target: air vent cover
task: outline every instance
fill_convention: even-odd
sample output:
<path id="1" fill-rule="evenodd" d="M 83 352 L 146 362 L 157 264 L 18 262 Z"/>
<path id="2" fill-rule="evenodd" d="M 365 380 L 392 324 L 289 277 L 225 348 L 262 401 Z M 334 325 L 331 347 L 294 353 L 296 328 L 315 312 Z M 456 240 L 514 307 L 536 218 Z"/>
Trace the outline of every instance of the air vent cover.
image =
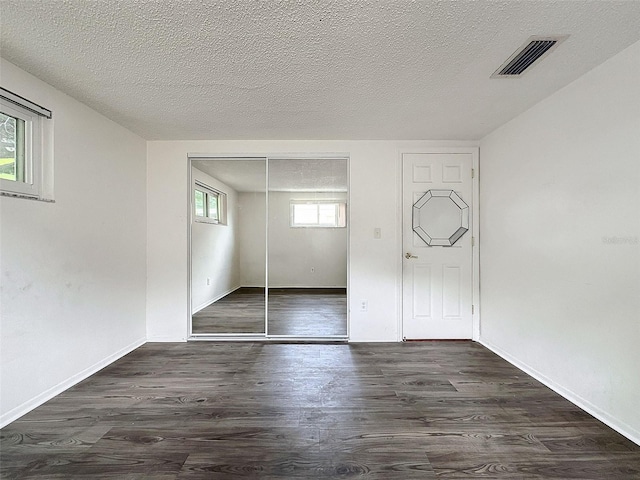
<path id="1" fill-rule="evenodd" d="M 534 36 L 529 38 L 526 43 L 515 52 L 490 78 L 516 77 L 521 75 L 536 62 L 548 54 L 569 36 L 565 35 L 563 36 L 544 37 Z"/>

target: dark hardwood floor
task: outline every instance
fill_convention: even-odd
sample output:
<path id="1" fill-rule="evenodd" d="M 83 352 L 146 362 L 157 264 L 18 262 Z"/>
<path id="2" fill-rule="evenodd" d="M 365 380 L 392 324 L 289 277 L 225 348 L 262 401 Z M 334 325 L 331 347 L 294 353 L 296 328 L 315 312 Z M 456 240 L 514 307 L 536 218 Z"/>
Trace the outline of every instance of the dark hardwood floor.
<path id="1" fill-rule="evenodd" d="M 250 288 L 244 287 L 236 290 L 192 315 L 192 332 L 197 334 L 246 333 L 265 334 L 265 288 Z"/>
<path id="2" fill-rule="evenodd" d="M 187 479 L 259 478 L 263 479 L 318 478 L 427 479 L 431 478 L 500 479 L 640 479 L 640 448 L 475 342 L 438 342 L 395 344 L 322 344 L 220 343 L 147 344 L 40 407 L 0 431 L 0 477 L 4 479 L 32 478 Z"/>
<path id="3" fill-rule="evenodd" d="M 319 289 L 269 288 L 268 307 L 269 318 L 268 325 L 268 334 L 273 335 L 292 335 L 302 337 L 315 336 L 319 337 L 347 335 L 347 300 L 346 289 L 335 288 L 331 289 Z"/>
<path id="4" fill-rule="evenodd" d="M 347 304 L 346 289 L 336 288 L 269 288 L 268 311 L 269 315 L 268 330 L 269 335 L 289 335 L 305 337 L 347 336 Z M 194 314 L 192 318 L 192 331 L 197 334 L 250 333 L 260 334 L 265 332 L 264 314 L 265 310 L 264 288 L 248 288 L 244 286 Z"/>

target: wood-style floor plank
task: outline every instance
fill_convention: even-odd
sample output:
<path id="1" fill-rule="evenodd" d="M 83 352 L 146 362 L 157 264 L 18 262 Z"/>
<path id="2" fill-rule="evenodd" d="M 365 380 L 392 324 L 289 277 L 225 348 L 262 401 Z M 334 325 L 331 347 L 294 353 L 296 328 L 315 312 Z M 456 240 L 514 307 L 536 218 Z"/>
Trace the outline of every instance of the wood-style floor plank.
<path id="1" fill-rule="evenodd" d="M 286 335 L 300 337 L 347 336 L 347 305 L 346 288 L 270 288 L 268 295 L 268 335 Z M 192 318 L 192 333 L 197 334 L 265 334 L 265 289 L 242 287 L 195 313 Z"/>
<path id="2" fill-rule="evenodd" d="M 472 342 L 426 342 L 399 344 L 350 344 L 200 343 L 147 344 L 55 398 L 0 431 L 0 477 L 4 479 L 209 479 L 258 478 L 263 479 L 314 478 L 430 479 L 640 479 L 640 448 L 481 346 Z"/>

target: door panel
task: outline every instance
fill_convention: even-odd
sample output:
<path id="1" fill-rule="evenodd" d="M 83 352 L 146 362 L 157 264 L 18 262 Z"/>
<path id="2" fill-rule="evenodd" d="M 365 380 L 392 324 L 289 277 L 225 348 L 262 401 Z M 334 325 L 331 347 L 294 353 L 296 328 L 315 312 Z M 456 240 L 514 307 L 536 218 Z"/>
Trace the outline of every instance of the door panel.
<path id="1" fill-rule="evenodd" d="M 432 278 L 430 265 L 416 265 L 415 263 L 409 268 L 413 268 L 412 277 L 414 278 L 413 287 L 413 313 L 414 317 L 423 319 L 432 317 L 432 310 L 431 295 L 421 295 L 421 292 L 431 292 L 431 280 Z"/>
<path id="2" fill-rule="evenodd" d="M 461 270 L 459 266 L 455 265 L 444 265 L 443 268 L 443 318 L 460 318 L 462 310 L 461 285 Z"/>
<path id="3" fill-rule="evenodd" d="M 269 337 L 279 337 L 346 338 L 348 333 L 347 322 L 347 262 L 348 230 L 347 226 L 348 164 L 346 158 L 324 159 L 303 158 L 299 159 L 285 159 L 269 158 L 268 165 L 268 309 L 267 333 Z"/>
<path id="4" fill-rule="evenodd" d="M 423 198 L 427 191 L 432 191 L 434 198 L 429 207 L 436 209 L 435 213 L 426 216 L 433 228 L 442 229 L 461 221 L 455 216 L 463 212 L 453 203 L 447 203 L 447 191 L 453 191 L 468 207 L 469 216 L 473 214 L 473 192 L 472 175 L 473 153 L 425 153 L 403 153 L 403 337 L 407 339 L 463 339 L 472 338 L 472 235 L 470 219 L 468 230 L 450 246 L 432 246 L 414 232 L 413 216 L 414 204 Z M 420 225 L 428 230 L 429 225 Z"/>
<path id="5" fill-rule="evenodd" d="M 191 158 L 193 184 L 207 195 L 218 194 L 218 203 L 207 204 L 206 209 L 215 208 L 219 210 L 214 222 L 192 214 L 191 231 L 191 293 L 192 303 L 191 336 L 231 335 L 264 337 L 266 332 L 265 282 L 266 246 L 266 158 L 212 158 Z"/>

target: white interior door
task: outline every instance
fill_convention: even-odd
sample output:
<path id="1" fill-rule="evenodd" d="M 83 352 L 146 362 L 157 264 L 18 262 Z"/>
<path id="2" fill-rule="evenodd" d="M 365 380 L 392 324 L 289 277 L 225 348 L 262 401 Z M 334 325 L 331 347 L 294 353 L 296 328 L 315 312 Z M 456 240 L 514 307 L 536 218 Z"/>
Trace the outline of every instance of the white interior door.
<path id="1" fill-rule="evenodd" d="M 403 338 L 408 339 L 471 339 L 473 331 L 472 302 L 473 297 L 472 244 L 473 187 L 472 172 L 474 154 L 468 151 L 464 153 L 403 153 Z"/>

